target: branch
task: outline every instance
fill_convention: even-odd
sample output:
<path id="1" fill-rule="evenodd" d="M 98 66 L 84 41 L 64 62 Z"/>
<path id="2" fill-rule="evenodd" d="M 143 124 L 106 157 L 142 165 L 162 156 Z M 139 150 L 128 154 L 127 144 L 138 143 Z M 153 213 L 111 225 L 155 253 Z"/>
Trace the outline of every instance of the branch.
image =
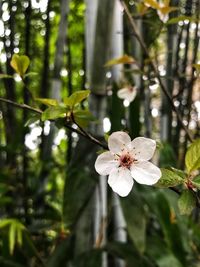
<path id="1" fill-rule="evenodd" d="M 71 117 L 71 118 L 74 124 L 77 125 L 77 126 L 86 138 L 91 140 L 92 142 L 97 144 L 101 146 L 103 148 L 107 150 L 108 150 L 108 146 L 106 145 L 104 145 L 98 140 L 90 134 L 85 131 L 75 120 L 72 112 Z"/>
<path id="2" fill-rule="evenodd" d="M 108 149 L 108 147 L 102 143 L 97 139 L 90 134 L 88 133 L 80 126 L 73 120 L 73 122 L 77 125 L 80 130 L 78 130 L 72 127 L 71 125 L 67 124 L 64 126 L 67 128 L 74 132 L 75 132 L 80 135 L 81 135 L 97 145 L 101 146 L 104 149 Z M 26 104 L 20 104 L 10 100 L 2 98 L 0 98 L 0 102 L 3 102 L 21 109 L 25 109 L 39 114 L 42 114 L 42 110 L 34 108 Z"/>
<path id="3" fill-rule="evenodd" d="M 42 114 L 42 111 L 38 109 L 32 107 L 26 104 L 20 104 L 10 100 L 2 98 L 0 98 L 0 101 L 8 104 L 19 108 L 24 109 L 35 112 L 41 114 Z"/>
<path id="4" fill-rule="evenodd" d="M 188 129 L 184 124 L 181 116 L 178 109 L 177 108 L 174 104 L 173 100 L 170 95 L 162 81 L 160 75 L 156 66 L 150 56 L 147 48 L 139 32 L 138 32 L 136 24 L 127 6 L 124 1 L 125 0 L 120 0 L 128 19 L 131 25 L 136 38 L 140 44 L 145 54 L 149 60 L 150 65 L 152 68 L 156 77 L 158 80 L 161 88 L 163 92 L 167 98 L 172 108 L 176 114 L 178 119 L 188 138 L 192 143 L 193 139 Z"/>

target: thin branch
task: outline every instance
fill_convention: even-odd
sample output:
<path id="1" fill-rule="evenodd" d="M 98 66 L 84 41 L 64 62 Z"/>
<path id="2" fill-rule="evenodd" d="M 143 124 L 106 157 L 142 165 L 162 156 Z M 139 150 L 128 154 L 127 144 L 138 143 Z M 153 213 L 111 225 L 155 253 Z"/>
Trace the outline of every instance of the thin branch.
<path id="1" fill-rule="evenodd" d="M 76 122 L 74 118 L 73 113 L 71 115 L 71 118 L 74 124 L 77 125 L 77 126 L 80 130 L 83 136 L 84 136 L 88 139 L 92 141 L 92 142 L 97 144 L 103 148 L 107 150 L 108 148 L 109 147 L 103 144 L 98 140 L 90 134 L 88 133 L 77 123 Z"/>
<path id="2" fill-rule="evenodd" d="M 102 143 L 97 139 L 90 134 L 88 133 L 80 126 L 73 120 L 73 121 L 77 126 L 80 130 L 74 128 L 70 125 L 66 124 L 65 127 L 80 135 L 81 135 L 89 140 L 94 143 L 100 146 L 104 149 L 108 149 L 108 147 Z M 0 101 L 16 107 L 21 109 L 25 109 L 30 111 L 35 112 L 39 114 L 42 114 L 42 110 L 37 109 L 25 104 L 20 104 L 10 100 L 2 98 L 0 98 Z"/>
<path id="3" fill-rule="evenodd" d="M 69 129 L 74 132 L 75 132 L 80 135 L 81 135 L 92 142 L 93 143 L 102 147 L 102 148 L 107 150 L 109 148 L 91 135 L 87 133 L 88 134 L 84 134 L 87 132 L 84 131 L 83 133 L 82 131 L 74 128 L 73 126 L 66 124 L 65 127 Z M 75 123 L 79 128 L 80 129 L 80 127 Z"/>
<path id="4" fill-rule="evenodd" d="M 0 98 L 0 101 L 11 105 L 19 108 L 29 110 L 37 113 L 42 114 L 42 111 L 38 109 L 32 107 L 26 104 L 20 104 L 10 100 L 2 98 Z"/>
<path id="5" fill-rule="evenodd" d="M 188 129 L 184 124 L 181 116 L 178 109 L 177 108 L 174 104 L 173 100 L 171 97 L 171 96 L 164 85 L 161 79 L 160 75 L 156 66 L 150 56 L 147 48 L 139 32 L 138 32 L 136 24 L 127 6 L 123 0 L 120 0 L 128 19 L 131 25 L 134 32 L 135 36 L 140 44 L 146 56 L 148 57 L 150 65 L 152 68 L 156 77 L 158 80 L 161 88 L 163 92 L 167 98 L 172 108 L 176 114 L 178 119 L 188 138 L 192 143 L 193 139 Z"/>

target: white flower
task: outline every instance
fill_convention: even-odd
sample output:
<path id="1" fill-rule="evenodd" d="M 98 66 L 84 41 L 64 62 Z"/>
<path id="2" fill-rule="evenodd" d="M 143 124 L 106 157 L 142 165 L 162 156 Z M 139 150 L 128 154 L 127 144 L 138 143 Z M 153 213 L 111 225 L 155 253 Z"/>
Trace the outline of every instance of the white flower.
<path id="1" fill-rule="evenodd" d="M 117 96 L 121 99 L 123 99 L 129 101 L 129 103 L 133 101 L 135 99 L 137 91 L 136 92 L 136 87 L 128 86 L 130 87 L 126 87 L 121 89 L 117 92 Z"/>
<path id="2" fill-rule="evenodd" d="M 127 196 L 130 192 L 135 181 L 141 184 L 152 185 L 158 182 L 161 176 L 161 170 L 149 161 L 152 157 L 155 151 L 156 147 L 156 142 L 152 139 L 141 137 L 137 137 L 132 142 L 130 137 L 127 133 L 120 131 L 111 134 L 108 140 L 108 146 L 110 151 L 105 152 L 98 156 L 95 163 L 95 168 L 97 172 L 101 175 L 109 175 L 108 182 L 114 192 L 118 194 L 123 197 Z"/>

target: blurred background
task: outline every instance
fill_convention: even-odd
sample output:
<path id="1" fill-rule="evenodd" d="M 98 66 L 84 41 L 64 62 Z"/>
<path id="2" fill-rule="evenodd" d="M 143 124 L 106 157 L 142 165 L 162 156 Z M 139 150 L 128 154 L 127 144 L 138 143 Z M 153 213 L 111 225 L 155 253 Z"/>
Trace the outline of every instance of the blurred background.
<path id="1" fill-rule="evenodd" d="M 82 103 L 82 108 L 89 107 L 96 119 L 87 129 L 97 138 L 104 141 L 111 132 L 121 130 L 128 131 L 132 138 L 139 136 L 145 136 L 158 141 L 158 150 L 153 161 L 161 167 L 169 166 L 184 169 L 184 157 L 188 144 L 188 137 L 160 86 L 159 79 L 162 81 L 181 116 L 183 123 L 195 138 L 200 137 L 200 52 L 199 48 L 200 28 L 199 29 L 200 0 L 126 1 L 112 0 L 0 0 L 0 98 L 5 98 L 18 103 L 24 103 L 33 107 L 44 109 L 44 107 L 35 102 L 33 98 L 54 98 L 60 100 L 78 90 L 91 89 L 90 101 Z M 135 185 L 130 195 L 126 198 L 120 198 L 107 187 L 107 177 L 99 177 L 94 169 L 94 163 L 101 148 L 63 127 L 62 123 L 41 122 L 36 115 L 25 109 L 19 109 L 0 100 L 0 267 L 33 267 L 37 266 L 60 267 L 101 267 L 200 267 L 200 240 L 199 209 L 195 209 L 191 216 L 181 216 L 177 209 L 177 194 L 173 191 Z M 12 54 L 27 55 L 31 62 L 24 82 L 14 71 L 10 64 Z M 132 86 L 138 91 L 133 102 L 118 99 L 117 90 Z M 124 8 L 125 4 L 148 51 L 148 56 L 139 42 Z M 155 63 L 158 73 L 152 68 L 151 61 Z"/>

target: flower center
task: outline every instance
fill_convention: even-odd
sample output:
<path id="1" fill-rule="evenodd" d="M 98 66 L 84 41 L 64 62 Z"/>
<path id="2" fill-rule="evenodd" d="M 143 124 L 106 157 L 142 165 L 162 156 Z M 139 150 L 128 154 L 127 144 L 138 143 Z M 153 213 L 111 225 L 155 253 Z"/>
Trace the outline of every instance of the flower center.
<path id="1" fill-rule="evenodd" d="M 134 160 L 129 154 L 128 152 L 127 154 L 121 155 L 119 159 L 120 163 L 120 167 L 123 167 L 130 168 L 130 167 L 134 161 Z"/>

